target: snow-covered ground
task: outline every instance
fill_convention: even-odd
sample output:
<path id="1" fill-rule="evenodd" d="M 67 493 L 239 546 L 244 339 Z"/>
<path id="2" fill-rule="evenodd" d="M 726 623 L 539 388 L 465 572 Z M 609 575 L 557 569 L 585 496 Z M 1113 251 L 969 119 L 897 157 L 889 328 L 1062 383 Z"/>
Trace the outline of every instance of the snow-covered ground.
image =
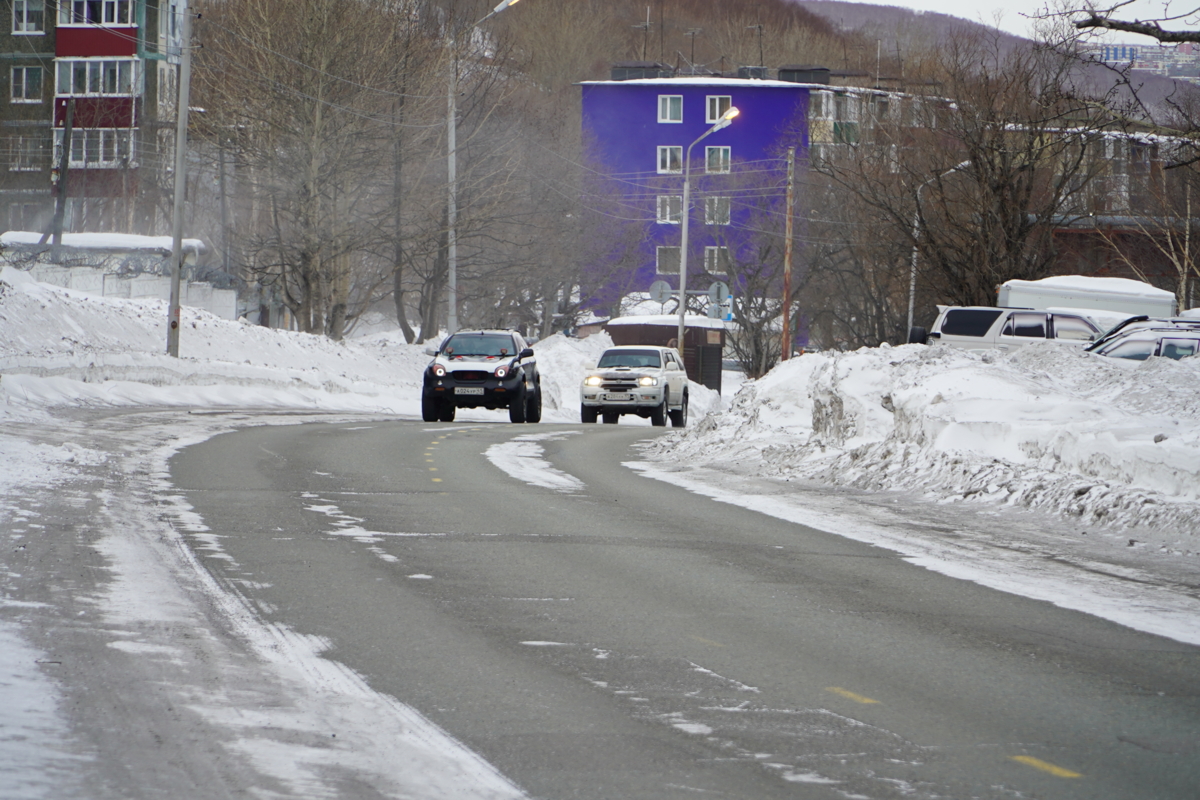
<path id="1" fill-rule="evenodd" d="M 911 346 L 804 355 L 722 397 L 693 385 L 690 428 L 658 438 L 632 468 L 703 494 L 895 550 L 915 564 L 1192 643 L 1200 643 L 1200 601 L 1192 596 L 1200 573 L 1200 359 L 1125 363 L 1048 343 L 1007 354 L 973 355 L 940 347 Z M 109 468 L 144 487 L 146 503 L 104 496 L 99 549 L 113 570 L 113 587 L 98 602 L 105 625 L 124 631 L 118 650 L 187 661 L 188 653 L 156 637 L 163 624 L 204 626 L 195 597 L 206 597 L 272 667 L 275 691 L 292 699 L 289 708 L 228 718 L 216 694 L 198 696 L 194 704 L 211 723 L 248 731 L 230 744 L 299 795 L 320 796 L 318 776 L 332 758 L 384 776 L 376 785 L 408 788 L 409 796 L 512 797 L 518 791 L 396 699 L 379 695 L 320 655 L 325 645 L 280 628 L 262 628 L 229 588 L 211 584 L 152 506 L 172 506 L 166 460 L 182 447 L 245 424 L 292 424 L 332 415 L 419 416 L 420 375 L 429 357 L 391 332 L 343 342 L 233 322 L 184 309 L 180 360 L 165 356 L 165 303 L 93 297 L 31 282 L 25 274 L 8 268 L 0 273 L 0 529 L 15 549 L 50 535 L 31 499 L 65 491 L 90 470 Z M 54 744 L 67 738 L 57 686 L 22 627 L 34 612 L 15 588 L 37 575 L 0 572 L 0 797 L 55 797 L 55 770 L 71 756 Z M 545 422 L 578 423 L 578 381 L 610 341 L 603 334 L 582 341 L 556 336 L 534 345 L 543 377 Z M 547 436 L 585 434 L 528 429 L 488 458 L 524 480 L 563 491 L 583 491 L 582 483 L 545 462 L 540 442 Z M 389 750 L 373 747 L 370 735 L 348 736 L 336 751 L 298 746 L 313 718 L 338 721 L 344 729 L 389 730 Z M 105 423 L 104 409 L 146 409 L 137 421 Z M 504 421 L 506 413 L 462 411 L 458 420 Z M 178 507 L 169 513 L 180 524 L 203 525 Z M 170 409 L 171 427 L 155 424 L 160 409 Z M 626 416 L 620 424 L 649 424 Z M 291 732 L 273 739 L 264 730 Z"/>

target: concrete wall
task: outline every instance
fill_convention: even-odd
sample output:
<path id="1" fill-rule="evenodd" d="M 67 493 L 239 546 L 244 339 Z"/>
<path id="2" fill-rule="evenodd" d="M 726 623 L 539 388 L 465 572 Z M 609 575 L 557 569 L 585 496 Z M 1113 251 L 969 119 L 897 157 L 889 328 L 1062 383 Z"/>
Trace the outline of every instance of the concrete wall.
<path id="1" fill-rule="evenodd" d="M 147 274 L 125 277 L 105 273 L 92 267 L 67 267 L 39 265 L 30 270 L 31 277 L 40 282 L 60 286 L 88 294 L 136 299 L 146 298 L 170 300 L 170 278 Z M 237 318 L 237 294 L 235 290 L 214 289 L 211 284 L 201 282 L 187 282 L 181 286 L 181 305 L 202 309 L 222 318 L 232 320 Z"/>

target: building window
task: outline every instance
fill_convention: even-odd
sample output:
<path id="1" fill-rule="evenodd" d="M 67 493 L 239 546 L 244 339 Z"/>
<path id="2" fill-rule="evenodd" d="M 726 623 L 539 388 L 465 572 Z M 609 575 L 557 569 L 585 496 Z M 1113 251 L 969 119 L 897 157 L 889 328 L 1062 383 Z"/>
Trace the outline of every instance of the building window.
<path id="1" fill-rule="evenodd" d="M 132 131 L 128 129 L 77 129 L 72 131 L 69 163 L 70 167 L 125 167 L 132 166 Z M 61 143 L 63 134 L 62 130 L 56 130 L 56 142 Z"/>
<path id="2" fill-rule="evenodd" d="M 727 247 L 711 246 L 705 246 L 704 261 L 705 272 L 712 275 L 727 275 L 728 271 L 729 251 Z"/>
<path id="3" fill-rule="evenodd" d="M 680 270 L 681 250 L 680 246 L 658 246 L 656 249 L 656 271 L 660 274 L 679 274 Z"/>
<path id="4" fill-rule="evenodd" d="M 707 96 L 707 110 L 706 121 L 711 124 L 719 122 L 732 105 L 731 100 L 731 96 Z"/>
<path id="5" fill-rule="evenodd" d="M 731 147 L 706 147 L 706 171 L 709 173 L 729 173 L 731 162 Z"/>
<path id="6" fill-rule="evenodd" d="M 709 225 L 729 225 L 731 217 L 731 198 L 727 196 L 705 197 L 705 222 Z"/>
<path id="7" fill-rule="evenodd" d="M 660 146 L 657 148 L 658 156 L 658 173 L 662 174 L 667 173 L 682 173 L 682 168 L 683 148 L 680 146 Z"/>
<path id="8" fill-rule="evenodd" d="M 46 166 L 45 157 L 44 141 L 41 137 L 33 136 L 18 136 L 9 140 L 11 145 L 9 170 L 14 172 L 33 171 L 38 171 Z"/>
<path id="9" fill-rule="evenodd" d="M 657 198 L 657 222 L 661 224 L 680 224 L 682 217 L 682 196 L 666 195 L 659 195 Z"/>
<path id="10" fill-rule="evenodd" d="M 59 9 L 59 25 L 95 25 L 126 26 L 132 24 L 131 8 L 132 0 L 60 0 Z"/>
<path id="11" fill-rule="evenodd" d="M 19 35 L 38 34 L 44 33 L 44 0 L 13 0 L 13 23 L 12 32 Z"/>
<path id="12" fill-rule="evenodd" d="M 11 99 L 13 103 L 41 103 L 42 97 L 43 67 L 13 67 L 11 71 Z"/>
<path id="13" fill-rule="evenodd" d="M 677 123 L 682 122 L 682 96 L 678 95 L 659 95 L 659 101 L 658 122 L 663 123 Z"/>
<path id="14" fill-rule="evenodd" d="M 137 65 L 135 59 L 110 60 L 59 60 L 56 65 L 57 73 L 57 95 L 101 95 L 126 96 L 137 93 Z"/>

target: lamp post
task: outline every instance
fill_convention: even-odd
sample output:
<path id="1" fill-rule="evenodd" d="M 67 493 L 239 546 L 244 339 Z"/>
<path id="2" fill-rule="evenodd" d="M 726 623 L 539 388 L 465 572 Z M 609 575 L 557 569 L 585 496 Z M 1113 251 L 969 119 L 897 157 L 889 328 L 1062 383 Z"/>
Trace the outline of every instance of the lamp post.
<path id="1" fill-rule="evenodd" d="M 684 357 L 684 340 L 685 328 L 688 240 L 690 209 L 690 155 L 693 147 L 709 135 L 730 125 L 739 112 L 736 107 L 731 106 L 718 121 L 687 147 L 684 162 L 684 178 L 682 204 L 679 300 L 677 345 L 681 361 Z"/>
<path id="2" fill-rule="evenodd" d="M 913 325 L 918 257 L 918 243 L 920 232 L 920 201 L 922 191 L 930 184 L 971 165 L 971 160 L 966 160 L 946 171 L 923 182 L 916 190 L 916 207 L 914 211 L 912 230 L 913 246 L 911 256 L 909 295 L 908 299 L 906 339 Z"/>
<path id="3" fill-rule="evenodd" d="M 448 154 L 448 200 L 447 204 L 448 307 L 447 329 L 450 334 L 456 333 L 458 327 L 457 312 L 457 186 L 456 141 L 457 113 L 456 106 L 457 84 L 457 69 L 455 55 L 455 40 L 451 27 L 447 40 L 450 57 L 450 69 L 448 93 L 447 146 Z M 503 0 L 485 16 L 472 25 L 469 30 L 473 31 L 477 27 L 510 6 L 515 4 L 519 0 Z"/>

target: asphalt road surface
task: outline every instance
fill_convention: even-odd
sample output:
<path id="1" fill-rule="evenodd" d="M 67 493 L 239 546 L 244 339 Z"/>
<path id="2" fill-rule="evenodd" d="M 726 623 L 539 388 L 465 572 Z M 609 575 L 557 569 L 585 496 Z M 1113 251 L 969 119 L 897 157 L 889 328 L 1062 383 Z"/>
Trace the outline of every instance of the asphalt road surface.
<path id="1" fill-rule="evenodd" d="M 717 502 L 641 476 L 621 463 L 639 458 L 635 443 L 662 432 L 645 426 L 380 423 L 255 428 L 227 434 L 181 451 L 171 462 L 172 479 L 233 560 L 208 559 L 212 574 L 263 610 L 263 619 L 331 640 L 327 656 L 357 671 L 376 689 L 415 707 L 537 798 L 1189 798 L 1200 797 L 1200 649 L 930 572 L 881 549 Z M 539 443 L 552 466 L 583 483 L 564 489 L 543 488 L 514 479 L 485 456 L 487 449 L 520 435 L 562 433 Z"/>

